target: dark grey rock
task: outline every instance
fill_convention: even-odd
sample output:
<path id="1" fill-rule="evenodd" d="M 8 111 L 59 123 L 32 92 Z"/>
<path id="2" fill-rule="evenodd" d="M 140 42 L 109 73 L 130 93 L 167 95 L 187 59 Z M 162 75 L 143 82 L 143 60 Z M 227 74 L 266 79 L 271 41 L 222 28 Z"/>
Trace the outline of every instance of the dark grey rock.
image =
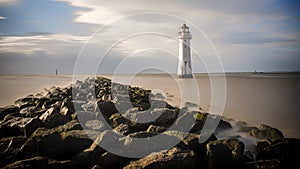
<path id="1" fill-rule="evenodd" d="M 178 148 L 173 148 L 169 150 L 164 152 L 156 153 L 150 155 L 146 157 L 136 161 L 131 162 L 126 166 L 123 168 L 126 169 L 138 168 L 141 169 L 158 169 L 156 168 L 163 169 L 180 169 L 184 168 L 195 169 L 197 168 L 197 160 L 195 155 L 193 151 L 189 150 L 181 150 Z"/>
<path id="2" fill-rule="evenodd" d="M 18 114 L 19 112 L 19 108 L 18 106 L 10 105 L 11 106 L 7 106 L 3 108 L 0 108 L 0 120 L 3 120 L 6 115 L 11 114 Z"/>
<path id="3" fill-rule="evenodd" d="M 61 135 L 63 141 L 66 146 L 67 149 L 69 154 L 75 154 L 80 152 L 85 149 L 89 148 L 93 142 L 93 138 L 94 140 L 100 133 L 95 131 L 87 130 L 72 130 L 70 131 L 62 132 Z"/>
<path id="4" fill-rule="evenodd" d="M 226 140 L 212 141 L 207 144 L 208 167 L 210 169 L 212 169 L 227 168 L 225 167 L 229 168 L 233 167 L 236 168 L 240 166 L 241 166 L 243 157 L 244 148 L 244 144 L 238 140 L 236 139 L 228 139 Z"/>
<path id="5" fill-rule="evenodd" d="M 39 117 L 40 120 L 44 122 L 47 128 L 52 128 L 56 127 L 60 125 L 66 124 L 67 122 L 71 121 L 71 118 L 63 115 L 60 113 L 58 108 L 56 107 L 51 107 L 44 113 Z"/>
<path id="6" fill-rule="evenodd" d="M 20 135 L 29 137 L 37 128 L 42 127 L 43 127 L 43 124 L 39 119 L 35 118 L 29 118 L 15 117 L 2 122 L 1 124 L 0 133 L 1 137 L 6 136 L 20 136 Z"/>
<path id="7" fill-rule="evenodd" d="M 166 131 L 166 128 L 159 126 L 151 125 L 147 128 L 147 132 L 164 133 L 162 132 Z"/>
<path id="8" fill-rule="evenodd" d="M 125 164 L 131 160 L 131 158 L 121 156 L 108 152 L 104 152 L 106 153 L 102 154 L 96 163 L 98 165 L 102 166 L 104 168 L 122 168 Z"/>
<path id="9" fill-rule="evenodd" d="M 241 132 L 245 132 L 249 134 L 251 136 L 261 139 L 273 139 L 284 138 L 283 133 L 279 130 L 275 128 L 271 127 L 263 124 L 258 127 L 260 128 L 254 127 L 242 127 L 237 131 Z"/>
<path id="10" fill-rule="evenodd" d="M 59 133 L 53 129 L 39 128 L 32 134 L 30 138 L 38 143 L 39 150 L 39 154 L 45 157 L 54 158 L 67 158 L 68 153 L 68 149 L 66 144 L 65 143 L 62 139 Z"/>

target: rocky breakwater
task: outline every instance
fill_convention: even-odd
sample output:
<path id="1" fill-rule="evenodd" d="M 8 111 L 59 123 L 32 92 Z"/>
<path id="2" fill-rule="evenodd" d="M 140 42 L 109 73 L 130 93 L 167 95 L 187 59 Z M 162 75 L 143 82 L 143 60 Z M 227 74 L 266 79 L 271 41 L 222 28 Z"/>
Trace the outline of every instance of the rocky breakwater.
<path id="1" fill-rule="evenodd" d="M 198 142 L 205 120 L 210 116 L 200 110 L 191 110 L 188 105 L 181 109 L 171 106 L 158 95 L 152 94 L 150 90 L 118 84 L 112 84 L 109 79 L 99 77 L 95 79 L 86 79 L 64 88 L 54 87 L 47 89 L 44 94 L 29 95 L 16 101 L 14 105 L 1 108 L 0 113 L 1 126 L 0 131 L 0 168 L 47 168 L 51 169 L 62 168 L 98 168 L 153 169 L 205 168 L 209 169 L 230 168 L 265 169 L 299 168 L 299 160 L 300 140 L 293 138 L 285 138 L 281 131 L 266 125 L 262 125 L 258 127 L 249 127 L 245 122 L 233 122 L 239 128 L 233 131 L 232 121 L 221 119 L 215 131 L 202 143 Z M 234 134 L 225 138 L 219 137 L 222 133 L 234 131 Z M 247 144 L 243 141 L 248 138 L 255 140 L 252 145 Z M 111 145 L 112 151 L 107 148 L 100 145 Z M 185 125 L 192 120 L 192 124 L 187 129 Z M 158 135 L 162 140 L 154 140 Z M 138 142 L 142 138 L 145 142 Z"/>

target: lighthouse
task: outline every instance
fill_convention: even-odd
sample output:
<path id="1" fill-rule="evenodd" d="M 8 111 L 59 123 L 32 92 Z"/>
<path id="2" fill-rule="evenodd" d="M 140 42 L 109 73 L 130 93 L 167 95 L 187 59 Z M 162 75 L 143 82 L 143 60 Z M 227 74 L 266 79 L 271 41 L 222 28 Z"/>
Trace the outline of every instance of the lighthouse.
<path id="1" fill-rule="evenodd" d="M 189 30 L 189 27 L 184 24 L 179 28 L 178 36 L 179 46 L 179 54 L 178 67 L 178 71 L 177 73 L 178 77 L 185 78 L 190 78 L 194 77 L 192 75 L 191 60 L 190 41 L 192 38 L 192 36 Z"/>

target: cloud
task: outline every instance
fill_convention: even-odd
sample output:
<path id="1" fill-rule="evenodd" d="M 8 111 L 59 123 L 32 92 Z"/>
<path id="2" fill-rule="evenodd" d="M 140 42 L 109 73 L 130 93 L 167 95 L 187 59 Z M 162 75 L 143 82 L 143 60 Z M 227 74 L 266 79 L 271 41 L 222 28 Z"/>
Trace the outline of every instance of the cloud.
<path id="1" fill-rule="evenodd" d="M 0 38 L 0 52 L 3 53 L 15 53 L 32 54 L 36 52 L 44 52 L 50 55 L 59 55 L 68 53 L 68 48 L 73 47 L 81 47 L 86 41 L 89 37 L 85 36 L 78 36 L 67 34 L 47 34 L 49 33 L 42 34 L 32 33 L 32 35 L 26 36 L 4 36 Z"/>
<path id="2" fill-rule="evenodd" d="M 0 0 L 0 5 L 13 5 L 17 3 L 18 3 L 19 0 Z"/>

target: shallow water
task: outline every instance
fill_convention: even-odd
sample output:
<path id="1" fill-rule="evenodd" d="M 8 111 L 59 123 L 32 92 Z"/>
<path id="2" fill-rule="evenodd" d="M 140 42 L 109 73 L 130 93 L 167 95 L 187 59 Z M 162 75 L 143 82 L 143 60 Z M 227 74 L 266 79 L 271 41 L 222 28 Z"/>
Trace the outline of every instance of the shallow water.
<path id="1" fill-rule="evenodd" d="M 286 137 L 295 137 L 300 138 L 300 101 L 299 97 L 300 89 L 300 75 L 264 74 L 231 74 L 226 77 L 227 90 L 225 106 L 223 114 L 226 117 L 245 121 L 250 125 L 267 124 L 282 130 Z M 180 107 L 184 98 L 180 97 L 188 94 L 188 99 L 193 101 L 193 97 L 189 97 L 191 95 L 196 96 L 198 93 L 200 97 L 199 103 L 204 110 L 208 112 L 211 105 L 210 101 L 211 97 L 211 85 L 209 77 L 204 75 L 198 75 L 195 77 L 198 88 L 190 87 L 193 91 L 190 90 L 181 92 L 179 84 L 182 79 L 166 75 L 137 75 L 130 82 L 131 85 L 150 89 L 161 92 L 167 97 L 167 101 L 173 105 Z M 51 75 L 2 75 L 0 78 L 0 106 L 4 106 L 12 104 L 18 98 L 25 96 L 29 94 L 33 94 L 44 91 L 44 88 L 48 88 L 52 86 L 64 86 L 69 85 L 72 81 L 72 75 L 61 75 L 57 76 Z M 128 79 L 131 75 L 122 75 L 124 79 Z M 220 77 L 216 75 L 211 79 L 217 79 Z M 80 80 L 87 76 L 78 76 Z M 103 75 L 107 77 L 113 77 L 110 75 Z M 218 92 L 215 94 L 218 96 Z M 198 92 L 193 90 L 198 90 Z"/>

